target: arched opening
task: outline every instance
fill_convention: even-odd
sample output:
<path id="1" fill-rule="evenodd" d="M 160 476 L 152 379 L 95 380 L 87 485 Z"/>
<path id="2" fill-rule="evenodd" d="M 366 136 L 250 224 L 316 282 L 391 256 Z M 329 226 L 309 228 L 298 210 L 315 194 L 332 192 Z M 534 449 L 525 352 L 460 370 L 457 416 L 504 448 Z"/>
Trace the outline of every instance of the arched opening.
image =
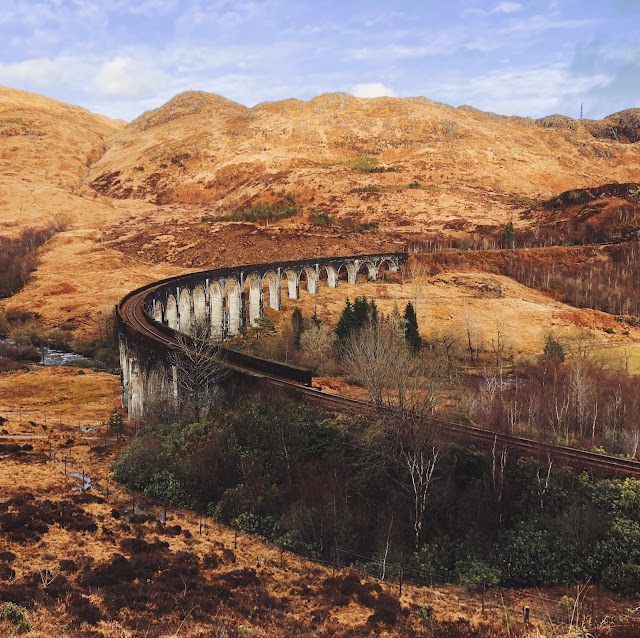
<path id="1" fill-rule="evenodd" d="M 311 294 L 318 294 L 318 281 L 319 279 L 318 274 L 314 268 L 310 267 L 304 267 L 301 272 L 299 278 L 300 283 L 305 282 L 305 287 L 307 291 Z"/>
<path id="2" fill-rule="evenodd" d="M 238 281 L 233 277 L 227 280 L 225 290 L 227 301 L 228 333 L 231 337 L 239 334 L 241 329 L 242 323 L 241 310 L 242 312 L 241 295 L 241 289 Z"/>
<path id="3" fill-rule="evenodd" d="M 217 281 L 210 282 L 209 291 L 210 315 L 210 334 L 212 339 L 217 340 L 222 340 L 224 332 L 224 285 Z"/>
<path id="4" fill-rule="evenodd" d="M 194 326 L 200 334 L 206 334 L 208 327 L 207 322 L 207 310 L 205 290 L 203 285 L 197 285 L 193 292 L 193 320 Z"/>
<path id="5" fill-rule="evenodd" d="M 356 280 L 357 270 L 355 262 L 344 262 L 338 269 L 338 281 L 344 281 L 350 284 L 355 284 Z"/>
<path id="6" fill-rule="evenodd" d="M 390 282 L 399 283 L 400 281 L 399 273 L 398 269 L 393 261 L 388 259 L 383 259 L 380 263 L 377 268 L 377 280 L 385 282 Z"/>
<path id="7" fill-rule="evenodd" d="M 287 281 L 288 297 L 291 299 L 299 299 L 299 277 L 295 271 L 287 269 L 283 271 Z"/>
<path id="8" fill-rule="evenodd" d="M 191 294 L 187 288 L 183 288 L 180 292 L 179 297 L 178 318 L 179 316 L 179 331 L 188 334 L 192 332 Z"/>
<path id="9" fill-rule="evenodd" d="M 263 297 L 264 295 L 264 289 L 267 288 L 267 296 L 269 300 L 269 307 L 274 310 L 281 310 L 281 296 L 280 281 L 277 274 L 273 271 L 268 271 L 263 278 Z"/>
<path id="10" fill-rule="evenodd" d="M 373 263 L 369 261 L 365 261 L 357 264 L 356 283 L 364 283 L 368 281 L 375 281 L 377 277 L 377 269 Z"/>
<path id="11" fill-rule="evenodd" d="M 166 306 L 165 319 L 167 325 L 174 330 L 178 330 L 178 310 L 176 298 L 173 294 L 169 294 L 167 298 Z"/>
<path id="12" fill-rule="evenodd" d="M 247 314 L 248 312 L 247 323 L 248 327 L 253 327 L 257 324 L 259 319 L 263 316 L 262 299 L 262 282 L 260 278 L 256 273 L 251 273 L 245 281 L 245 292 L 248 288 L 248 295 L 244 298 L 248 298 L 248 303 Z"/>
<path id="13" fill-rule="evenodd" d="M 319 277 L 319 281 L 325 280 L 328 287 L 333 288 L 338 288 L 338 273 L 337 269 L 333 266 L 329 265 L 324 265 L 320 270 Z"/>

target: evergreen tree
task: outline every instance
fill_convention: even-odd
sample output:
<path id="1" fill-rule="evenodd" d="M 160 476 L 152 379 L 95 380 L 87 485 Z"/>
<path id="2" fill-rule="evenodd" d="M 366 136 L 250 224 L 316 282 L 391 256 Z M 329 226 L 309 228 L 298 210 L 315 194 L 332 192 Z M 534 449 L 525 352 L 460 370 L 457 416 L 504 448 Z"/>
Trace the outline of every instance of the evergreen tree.
<path id="1" fill-rule="evenodd" d="M 544 357 L 551 360 L 555 360 L 561 363 L 565 361 L 566 355 L 565 349 L 563 344 L 551 335 L 547 335 L 545 339 L 544 353 Z"/>
<path id="2" fill-rule="evenodd" d="M 405 326 L 405 339 L 413 352 L 417 352 L 421 349 L 422 341 L 419 332 L 415 310 L 411 302 L 408 302 L 406 306 L 404 314 Z"/>
<path id="3" fill-rule="evenodd" d="M 295 346 L 300 346 L 300 339 L 301 335 L 305 328 L 305 323 L 304 318 L 301 311 L 299 307 L 295 307 L 293 311 L 291 318 L 291 325 L 293 333 Z"/>
<path id="4" fill-rule="evenodd" d="M 356 297 L 353 307 L 352 333 L 357 333 L 368 323 L 371 318 L 371 307 L 365 295 L 361 297 Z"/>
<path id="5" fill-rule="evenodd" d="M 354 325 L 354 308 L 349 299 L 347 298 L 344 308 L 338 322 L 335 330 L 336 338 L 336 344 L 339 350 L 352 334 Z"/>
<path id="6" fill-rule="evenodd" d="M 515 230 L 513 222 L 509 221 L 505 226 L 502 233 L 503 247 L 506 248 L 513 248 L 515 235 Z"/>

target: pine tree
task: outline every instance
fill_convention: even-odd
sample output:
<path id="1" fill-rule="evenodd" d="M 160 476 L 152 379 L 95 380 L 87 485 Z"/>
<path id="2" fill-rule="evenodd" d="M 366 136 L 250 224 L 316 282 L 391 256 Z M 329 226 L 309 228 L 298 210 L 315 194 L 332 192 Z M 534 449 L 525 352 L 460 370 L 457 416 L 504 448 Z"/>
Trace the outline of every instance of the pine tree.
<path id="1" fill-rule="evenodd" d="M 352 333 L 357 333 L 368 323 L 371 317 L 371 308 L 365 295 L 361 297 L 356 297 L 353 307 Z"/>
<path id="2" fill-rule="evenodd" d="M 509 221 L 505 226 L 502 233 L 503 247 L 506 248 L 513 248 L 515 236 L 515 230 L 513 222 Z"/>
<path id="3" fill-rule="evenodd" d="M 340 349 L 345 342 L 349 339 L 353 331 L 354 323 L 354 308 L 349 299 L 346 299 L 345 306 L 335 329 L 336 339 L 336 346 Z"/>
<path id="4" fill-rule="evenodd" d="M 421 349 L 422 341 L 419 332 L 415 310 L 411 302 L 408 302 L 406 306 L 404 314 L 405 326 L 405 338 L 409 346 L 413 352 L 417 352 Z"/>
<path id="5" fill-rule="evenodd" d="M 291 318 L 291 325 L 293 333 L 295 346 L 300 346 L 300 339 L 301 335 L 305 328 L 305 323 L 304 318 L 301 311 L 299 307 L 295 307 L 293 311 Z"/>

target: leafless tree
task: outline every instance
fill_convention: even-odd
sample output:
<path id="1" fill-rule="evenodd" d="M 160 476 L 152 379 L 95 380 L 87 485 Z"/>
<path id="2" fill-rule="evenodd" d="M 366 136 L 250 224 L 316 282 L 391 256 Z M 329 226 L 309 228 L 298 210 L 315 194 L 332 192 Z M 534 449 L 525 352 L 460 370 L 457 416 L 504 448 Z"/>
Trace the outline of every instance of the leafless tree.
<path id="1" fill-rule="evenodd" d="M 315 369 L 321 370 L 331 355 L 333 347 L 335 332 L 325 323 L 318 325 L 311 325 L 300 335 L 300 345 L 304 353 Z"/>
<path id="2" fill-rule="evenodd" d="M 394 480 L 410 498 L 412 506 L 411 520 L 414 534 L 414 543 L 416 551 L 420 548 L 423 536 L 424 522 L 440 450 L 438 446 L 434 444 L 432 434 L 427 422 L 423 419 L 409 417 L 396 421 L 393 425 L 389 425 L 391 440 L 397 467 L 397 471 L 391 475 Z"/>
<path id="3" fill-rule="evenodd" d="M 176 345 L 170 354 L 170 363 L 174 367 L 178 389 L 178 401 L 181 409 L 191 411 L 193 417 L 198 421 L 209 413 L 214 406 L 221 401 L 223 393 L 220 385 L 227 372 L 220 358 L 220 348 L 214 343 L 208 339 L 206 327 L 195 325 L 193 335 L 176 334 Z"/>
<path id="4" fill-rule="evenodd" d="M 390 320 L 379 320 L 368 325 L 350 339 L 345 348 L 344 359 L 348 373 L 368 390 L 372 403 L 377 407 L 392 407 L 402 415 L 409 414 L 416 416 L 432 412 L 435 404 L 435 394 L 429 386 L 428 370 L 425 359 L 412 353 L 404 337 L 404 333 Z"/>

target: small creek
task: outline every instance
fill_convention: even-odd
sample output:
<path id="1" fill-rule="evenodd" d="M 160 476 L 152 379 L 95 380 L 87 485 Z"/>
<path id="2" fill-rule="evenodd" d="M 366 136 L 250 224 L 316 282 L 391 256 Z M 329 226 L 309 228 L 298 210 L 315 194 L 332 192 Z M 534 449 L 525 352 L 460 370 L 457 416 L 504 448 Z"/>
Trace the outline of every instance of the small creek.
<path id="1" fill-rule="evenodd" d="M 45 346 L 37 348 L 40 353 L 41 359 L 39 363 L 46 366 L 62 366 L 72 362 L 80 362 L 90 365 L 92 361 L 88 358 L 75 352 L 66 352 L 49 348 Z M 7 338 L 0 338 L 0 343 L 13 344 L 12 340 Z"/>

